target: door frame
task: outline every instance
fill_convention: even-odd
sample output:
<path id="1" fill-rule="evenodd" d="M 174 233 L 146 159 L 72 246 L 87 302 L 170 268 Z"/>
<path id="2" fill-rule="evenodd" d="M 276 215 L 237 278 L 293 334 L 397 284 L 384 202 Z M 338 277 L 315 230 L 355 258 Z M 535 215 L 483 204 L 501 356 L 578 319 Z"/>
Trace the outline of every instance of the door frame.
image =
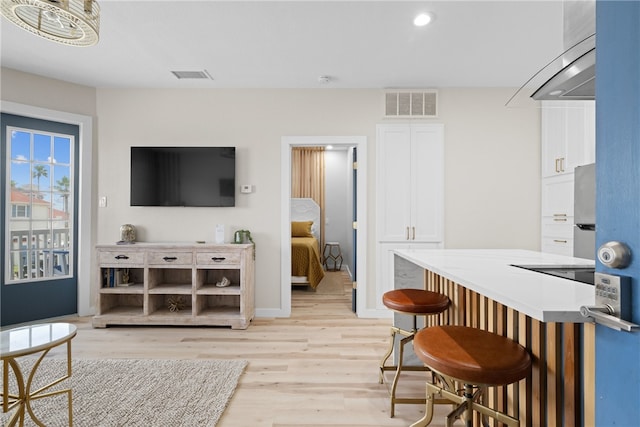
<path id="1" fill-rule="evenodd" d="M 367 220 L 366 216 L 367 194 L 367 138 L 363 136 L 286 136 L 281 138 L 281 277 L 281 300 L 280 307 L 284 317 L 290 317 L 291 313 L 291 246 L 290 223 L 291 175 L 291 155 L 292 147 L 301 146 L 355 146 L 358 150 L 358 161 L 357 200 L 356 204 L 358 213 L 357 254 L 356 275 L 358 282 L 356 291 L 357 297 L 356 315 L 359 315 L 364 312 L 366 299 L 366 277 L 367 265 L 366 261 L 367 245 Z"/>
<path id="2" fill-rule="evenodd" d="M 0 111 L 11 114 L 63 123 L 73 124 L 79 126 L 79 152 L 77 168 L 79 168 L 78 191 L 78 213 L 77 217 L 78 227 L 78 237 L 76 250 L 77 256 L 77 286 L 78 316 L 84 316 L 93 314 L 91 303 L 91 289 L 93 265 L 93 249 L 92 226 L 93 218 L 91 192 L 93 185 L 92 169 L 93 137 L 92 117 L 88 116 L 37 107 L 6 101 L 0 101 Z"/>

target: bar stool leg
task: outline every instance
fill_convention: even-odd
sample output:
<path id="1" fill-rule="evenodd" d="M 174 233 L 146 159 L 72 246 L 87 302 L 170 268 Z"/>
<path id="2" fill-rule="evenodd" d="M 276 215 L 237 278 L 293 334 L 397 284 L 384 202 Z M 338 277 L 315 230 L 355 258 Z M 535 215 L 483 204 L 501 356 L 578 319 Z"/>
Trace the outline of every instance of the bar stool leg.
<path id="1" fill-rule="evenodd" d="M 385 364 L 388 359 L 391 355 L 393 351 L 394 347 L 395 339 L 396 334 L 399 332 L 399 328 L 395 327 L 391 327 L 391 336 L 389 348 L 383 357 L 380 364 L 380 368 L 379 383 L 383 385 L 384 379 L 384 374 L 385 368 Z"/>
<path id="2" fill-rule="evenodd" d="M 380 373 L 379 382 L 381 385 L 384 381 L 384 372 L 388 370 L 395 370 L 395 372 L 390 391 L 390 416 L 392 419 L 395 415 L 395 404 L 400 403 L 424 403 L 426 399 L 410 399 L 404 398 L 400 399 L 396 398 L 396 390 L 403 366 L 404 348 L 407 343 L 412 341 L 417 331 L 417 316 L 413 315 L 413 326 L 412 330 L 408 331 L 402 329 L 394 326 L 391 329 L 391 339 L 389 348 L 382 360 L 380 366 Z M 385 366 L 386 362 L 393 352 L 395 342 L 395 338 L 397 334 L 404 336 L 399 342 L 398 350 L 398 361 L 397 365 L 391 366 Z M 414 371 L 428 371 L 430 370 L 424 366 L 420 367 L 408 367 L 407 370 Z"/>

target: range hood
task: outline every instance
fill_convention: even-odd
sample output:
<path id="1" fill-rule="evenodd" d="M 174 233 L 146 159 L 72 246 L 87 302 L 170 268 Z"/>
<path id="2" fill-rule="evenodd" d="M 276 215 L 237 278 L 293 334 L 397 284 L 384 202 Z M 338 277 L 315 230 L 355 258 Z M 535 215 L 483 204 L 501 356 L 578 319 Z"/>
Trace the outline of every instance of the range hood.
<path id="1" fill-rule="evenodd" d="M 563 43 L 566 50 L 530 78 L 512 97 L 507 103 L 507 106 L 522 106 L 537 101 L 562 100 L 595 100 L 595 1 L 573 0 L 564 0 L 563 5 Z"/>

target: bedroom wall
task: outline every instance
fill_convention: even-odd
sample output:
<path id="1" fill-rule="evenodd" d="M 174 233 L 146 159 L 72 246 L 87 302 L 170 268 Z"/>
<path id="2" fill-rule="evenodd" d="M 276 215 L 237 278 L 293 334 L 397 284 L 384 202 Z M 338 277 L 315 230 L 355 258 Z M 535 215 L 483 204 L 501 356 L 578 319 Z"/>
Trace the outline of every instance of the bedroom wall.
<path id="1" fill-rule="evenodd" d="M 281 137 L 289 135 L 310 135 L 329 136 L 360 135 L 368 138 L 368 206 L 367 210 L 369 245 L 366 249 L 368 289 L 375 290 L 375 125 L 381 121 L 382 91 L 373 89 L 348 90 L 330 89 L 290 90 L 221 89 L 201 90 L 91 89 L 14 71 L 8 72 L 2 69 L 2 99 L 96 116 L 97 147 L 94 151 L 96 180 L 94 204 L 101 195 L 108 198 L 107 208 L 94 208 L 94 243 L 110 243 L 118 240 L 120 224 L 131 223 L 138 227 L 140 239 L 148 241 L 180 241 L 213 240 L 215 223 L 227 225 L 227 239 L 238 228 L 250 229 L 257 245 L 256 270 L 256 305 L 258 314 L 267 315 L 278 312 L 280 303 L 280 157 Z M 505 109 L 504 104 L 514 89 L 445 89 L 439 91 L 440 117 L 432 121 L 445 123 L 446 192 L 445 205 L 445 238 L 447 248 L 495 247 L 539 249 L 540 187 L 539 157 L 540 151 L 539 113 L 536 109 Z M 237 184 L 254 184 L 255 193 L 238 195 L 236 208 L 151 208 L 129 207 L 129 150 L 132 145 L 235 145 L 238 151 Z M 376 295 L 366 295 L 367 307 L 375 307 Z"/>

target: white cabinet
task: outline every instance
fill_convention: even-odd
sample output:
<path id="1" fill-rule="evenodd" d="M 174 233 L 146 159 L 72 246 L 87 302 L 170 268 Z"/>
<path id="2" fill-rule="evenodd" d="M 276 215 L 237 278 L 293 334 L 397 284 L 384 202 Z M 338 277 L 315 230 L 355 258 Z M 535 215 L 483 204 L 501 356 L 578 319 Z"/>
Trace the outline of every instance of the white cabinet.
<path id="1" fill-rule="evenodd" d="M 105 327 L 109 325 L 191 325 L 230 326 L 234 329 L 246 329 L 254 316 L 254 246 L 250 244 L 223 244 L 219 245 L 201 244 L 196 245 L 186 244 L 138 243 L 131 245 L 101 245 L 96 248 L 98 264 L 97 281 L 94 286 L 97 294 L 97 313 L 93 319 L 93 327 Z M 227 285 L 221 287 L 224 277 L 230 281 Z"/>
<path id="2" fill-rule="evenodd" d="M 377 126 L 377 225 L 377 241 L 382 242 L 441 242 L 443 237 L 443 189 L 444 157 L 443 124 L 424 124 L 418 125 L 390 124 Z"/>
<path id="3" fill-rule="evenodd" d="M 544 101 L 542 105 L 541 117 L 542 127 L 542 177 L 548 177 L 562 174 L 573 173 L 576 166 L 592 163 L 595 161 L 595 105 L 594 101 Z"/>
<path id="4" fill-rule="evenodd" d="M 541 252 L 573 256 L 573 235 L 574 171 L 575 167 L 595 162 L 595 105 L 593 101 L 549 101 L 543 103 L 541 119 L 542 126 L 541 187 Z"/>
<path id="5" fill-rule="evenodd" d="M 376 183 L 377 213 L 377 240 L 376 309 L 386 311 L 381 302 L 383 293 L 394 288 L 394 249 L 429 248 L 443 248 L 444 207 L 444 129 L 442 124 L 385 124 L 377 126 L 377 179 Z"/>
<path id="6" fill-rule="evenodd" d="M 552 253 L 562 255 L 572 256 L 573 252 L 573 225 L 574 221 L 573 212 L 574 174 L 572 173 L 542 179 L 542 212 L 541 235 L 541 252 Z"/>

